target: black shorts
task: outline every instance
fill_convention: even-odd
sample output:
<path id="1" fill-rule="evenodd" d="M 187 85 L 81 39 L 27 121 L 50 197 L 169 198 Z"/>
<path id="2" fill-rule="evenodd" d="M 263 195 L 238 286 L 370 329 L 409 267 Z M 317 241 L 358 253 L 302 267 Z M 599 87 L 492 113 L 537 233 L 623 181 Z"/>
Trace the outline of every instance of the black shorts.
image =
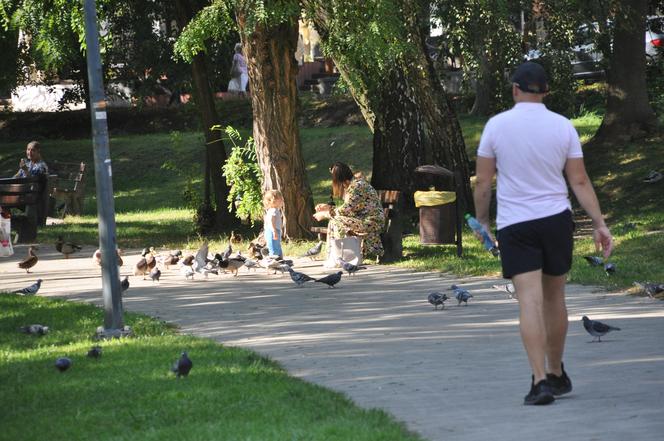
<path id="1" fill-rule="evenodd" d="M 510 278 L 515 275 L 541 269 L 544 274 L 555 276 L 566 274 L 570 270 L 572 262 L 573 240 L 573 232 L 575 227 L 570 210 L 566 210 L 558 214 L 542 218 L 510 225 L 498 231 L 497 236 L 501 255 L 503 278 Z"/>

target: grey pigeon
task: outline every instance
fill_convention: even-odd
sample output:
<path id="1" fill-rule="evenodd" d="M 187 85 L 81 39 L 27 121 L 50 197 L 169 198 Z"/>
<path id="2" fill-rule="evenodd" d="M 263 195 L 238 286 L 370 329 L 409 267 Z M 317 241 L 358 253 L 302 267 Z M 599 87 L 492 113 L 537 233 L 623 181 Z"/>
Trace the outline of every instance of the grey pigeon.
<path id="1" fill-rule="evenodd" d="M 190 277 L 193 281 L 195 272 L 194 269 L 190 266 L 182 265 L 180 268 L 180 272 L 185 276 L 185 280 L 189 279 Z"/>
<path id="2" fill-rule="evenodd" d="M 72 362 L 70 358 L 64 357 L 62 357 L 57 359 L 55 363 L 55 367 L 61 372 L 63 372 L 67 370 L 71 367 Z"/>
<path id="3" fill-rule="evenodd" d="M 40 324 L 31 324 L 33 325 L 26 326 L 19 328 L 20 331 L 27 334 L 36 335 L 44 335 L 49 332 L 49 328 L 48 326 L 44 326 Z"/>
<path id="4" fill-rule="evenodd" d="M 102 350 L 101 346 L 93 346 L 87 353 L 87 357 L 98 359 L 100 358 L 102 354 Z"/>
<path id="5" fill-rule="evenodd" d="M 471 294 L 466 290 L 458 288 L 454 291 L 458 304 L 457 306 L 460 306 L 462 302 L 464 302 L 466 307 L 468 304 L 468 300 L 474 296 Z"/>
<path id="6" fill-rule="evenodd" d="M 229 243 L 226 249 L 221 253 L 222 259 L 223 260 L 224 260 L 228 259 L 233 251 L 231 244 Z"/>
<path id="7" fill-rule="evenodd" d="M 244 262 L 244 266 L 247 268 L 248 272 L 252 269 L 254 269 L 254 272 L 259 266 L 259 265 L 257 261 L 249 258 L 246 258 Z"/>
<path id="8" fill-rule="evenodd" d="M 438 310 L 437 309 L 440 304 L 442 310 L 443 309 L 445 308 L 444 301 L 448 300 L 448 296 L 439 292 L 433 292 L 428 295 L 428 302 L 433 305 L 434 305 L 434 310 Z"/>
<path id="9" fill-rule="evenodd" d="M 492 285 L 492 287 L 496 290 L 505 292 L 508 294 L 508 298 L 512 299 L 516 298 L 516 294 L 515 296 L 516 291 L 514 286 L 511 282 L 506 284 L 500 285 Z"/>
<path id="10" fill-rule="evenodd" d="M 152 279 L 153 283 L 155 281 L 159 282 L 161 274 L 161 271 L 156 267 L 149 273 L 149 277 Z"/>
<path id="11" fill-rule="evenodd" d="M 634 282 L 634 285 L 641 289 L 645 294 L 652 298 L 657 294 L 664 292 L 664 284 L 660 284 L 644 282 Z"/>
<path id="12" fill-rule="evenodd" d="M 185 352 L 182 352 L 181 356 L 174 364 L 171 370 L 176 374 L 177 378 L 181 376 L 187 377 L 189 373 L 193 366 L 192 361 L 188 357 L 186 350 Z"/>
<path id="13" fill-rule="evenodd" d="M 316 280 L 315 279 L 303 273 L 295 271 L 290 267 L 288 267 L 288 270 L 291 278 L 296 284 L 299 287 L 303 286 L 304 282 Z"/>
<path id="14" fill-rule="evenodd" d="M 455 291 L 462 288 L 460 288 L 460 287 L 455 284 L 452 284 L 449 289 Z"/>
<path id="15" fill-rule="evenodd" d="M 619 331 L 620 328 L 608 325 L 598 321 L 589 319 L 586 315 L 582 317 L 584 327 L 588 333 L 594 337 L 597 337 L 597 341 L 601 343 L 601 337 L 612 331 Z"/>
<path id="16" fill-rule="evenodd" d="M 316 279 L 315 282 L 319 282 L 322 283 L 327 284 L 329 288 L 334 288 L 334 284 L 335 286 L 341 279 L 343 273 L 342 271 L 338 271 L 338 272 L 331 274 L 319 279 Z"/>
<path id="17" fill-rule="evenodd" d="M 121 291 L 124 292 L 128 289 L 130 284 L 128 278 L 130 276 L 125 276 L 125 277 L 121 282 Z"/>
<path id="18" fill-rule="evenodd" d="M 606 263 L 604 266 L 604 270 L 606 273 L 608 277 L 616 272 L 616 268 L 615 264 L 611 263 Z"/>
<path id="19" fill-rule="evenodd" d="M 315 260 L 315 256 L 316 256 L 321 253 L 323 242 L 319 241 L 316 245 L 307 250 L 303 256 L 300 257 L 308 257 L 312 260 Z"/>
<path id="20" fill-rule="evenodd" d="M 359 270 L 366 269 L 366 267 L 364 266 L 360 266 L 347 262 L 340 258 L 338 258 L 338 262 L 341 266 L 343 270 L 347 271 L 349 275 L 352 275 Z"/>
<path id="21" fill-rule="evenodd" d="M 603 265 L 603 261 L 602 258 L 595 256 L 584 256 L 584 259 L 588 262 L 590 266 L 599 266 Z"/>
<path id="22" fill-rule="evenodd" d="M 35 295 L 39 290 L 41 286 L 42 280 L 43 279 L 38 279 L 35 283 L 25 288 L 18 290 L 12 292 L 12 293 L 21 294 L 28 296 L 31 295 Z"/>

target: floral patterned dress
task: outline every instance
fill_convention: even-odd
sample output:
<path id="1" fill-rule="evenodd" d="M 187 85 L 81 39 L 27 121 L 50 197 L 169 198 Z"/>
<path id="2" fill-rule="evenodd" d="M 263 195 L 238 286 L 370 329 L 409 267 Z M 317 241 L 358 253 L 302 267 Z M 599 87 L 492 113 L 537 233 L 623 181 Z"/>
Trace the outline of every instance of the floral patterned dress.
<path id="1" fill-rule="evenodd" d="M 328 224 L 328 239 L 340 239 L 348 236 L 350 232 L 363 235 L 362 250 L 363 256 L 382 256 L 384 252 L 380 237 L 385 225 L 384 213 L 380 199 L 375 189 L 362 178 L 355 178 L 351 182 L 344 195 L 344 203 L 336 209 Z"/>

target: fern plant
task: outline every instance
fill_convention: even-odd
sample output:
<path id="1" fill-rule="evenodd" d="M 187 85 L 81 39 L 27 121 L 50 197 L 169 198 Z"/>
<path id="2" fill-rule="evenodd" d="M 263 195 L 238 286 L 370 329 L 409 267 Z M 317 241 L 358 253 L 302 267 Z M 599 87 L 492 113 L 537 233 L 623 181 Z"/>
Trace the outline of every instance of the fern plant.
<path id="1" fill-rule="evenodd" d="M 224 176 L 229 187 L 228 203 L 230 211 L 243 221 L 247 221 L 253 226 L 256 221 L 262 221 L 263 216 L 262 193 L 262 174 L 257 159 L 254 142 L 252 136 L 243 142 L 241 135 L 234 127 L 228 126 L 224 129 L 219 126 L 214 126 L 212 130 L 225 130 L 226 140 L 232 144 L 231 152 L 226 162 L 222 167 Z"/>

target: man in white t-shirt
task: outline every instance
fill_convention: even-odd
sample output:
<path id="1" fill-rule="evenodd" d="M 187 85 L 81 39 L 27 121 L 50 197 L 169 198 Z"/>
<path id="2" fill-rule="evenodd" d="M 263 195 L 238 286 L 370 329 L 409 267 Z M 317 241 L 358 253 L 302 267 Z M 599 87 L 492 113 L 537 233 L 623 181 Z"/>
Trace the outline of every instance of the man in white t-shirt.
<path id="1" fill-rule="evenodd" d="M 549 90 L 546 72 L 538 63 L 528 62 L 519 66 L 512 76 L 514 107 L 491 118 L 484 128 L 477 154 L 476 182 L 474 196 L 477 219 L 489 232 L 489 209 L 493 177 L 497 174 L 497 228 L 504 277 L 512 279 L 519 300 L 521 337 L 532 369 L 531 388 L 523 404 L 550 404 L 555 397 L 572 391 L 572 385 L 562 363 L 568 321 L 565 299 L 566 274 L 571 269 L 574 226 L 564 173 L 579 203 L 592 219 L 593 236 L 597 249 L 602 248 L 605 259 L 612 251 L 612 237 L 603 219 L 596 195 L 586 172 L 578 134 L 568 119 L 547 109 L 542 102 Z"/>

